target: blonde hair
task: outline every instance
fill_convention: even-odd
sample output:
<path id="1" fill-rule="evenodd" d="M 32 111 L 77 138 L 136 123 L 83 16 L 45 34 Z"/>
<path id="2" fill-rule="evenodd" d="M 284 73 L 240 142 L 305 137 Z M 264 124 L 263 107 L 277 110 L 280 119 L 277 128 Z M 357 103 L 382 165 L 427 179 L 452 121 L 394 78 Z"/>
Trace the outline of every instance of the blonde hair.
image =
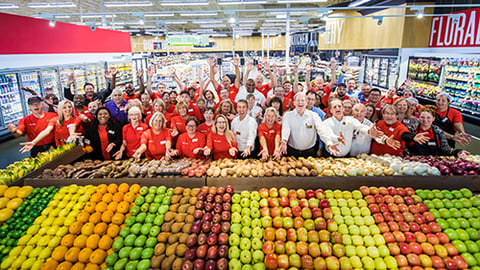
<path id="1" fill-rule="evenodd" d="M 275 123 L 277 123 L 278 122 L 277 111 L 276 109 L 272 107 L 268 107 L 268 109 L 267 107 L 264 114 L 263 123 L 267 122 L 266 121 L 266 114 L 269 112 L 273 112 L 275 115 Z"/>
<path id="2" fill-rule="evenodd" d="M 404 118 L 408 119 L 413 116 L 413 111 L 410 107 L 409 103 L 407 99 L 402 97 L 402 98 L 397 99 L 393 104 L 394 107 L 397 108 L 397 112 L 398 110 L 398 104 L 402 102 L 405 102 L 407 105 L 407 109 L 404 114 Z"/>
<path id="3" fill-rule="evenodd" d="M 182 106 L 186 108 L 187 110 L 187 114 L 188 112 L 188 107 L 186 103 L 182 101 L 181 101 L 177 103 L 175 109 L 176 113 L 179 114 L 179 110 Z"/>
<path id="4" fill-rule="evenodd" d="M 152 105 L 154 109 L 155 105 L 159 104 L 163 107 L 162 114 L 165 110 L 165 104 L 163 100 L 161 99 L 156 99 L 152 102 L 154 103 Z"/>
<path id="5" fill-rule="evenodd" d="M 235 111 L 233 103 L 229 100 L 223 100 L 219 105 L 215 113 L 221 113 L 222 105 L 225 103 L 229 103 L 231 108 L 229 113 L 236 114 L 236 111 Z"/>
<path id="6" fill-rule="evenodd" d="M 153 125 L 154 120 L 158 118 L 161 118 L 162 120 L 162 124 L 161 129 L 165 128 L 165 118 L 163 114 L 159 112 L 155 112 L 152 116 L 149 122 L 149 126 L 152 127 Z"/>
<path id="7" fill-rule="evenodd" d="M 221 114 L 217 115 L 212 126 L 212 133 L 217 134 L 217 132 L 216 125 L 219 118 L 223 118 L 225 120 L 226 124 L 226 126 L 224 134 L 227 140 L 227 141 L 230 145 L 231 146 L 233 139 L 233 133 L 230 129 L 229 126 L 229 122 L 225 115 Z"/>
<path id="8" fill-rule="evenodd" d="M 143 110 L 143 106 L 140 100 L 136 99 L 132 99 L 128 101 L 126 107 L 127 112 L 131 109 L 136 107 L 140 109 L 141 113 Z"/>
<path id="9" fill-rule="evenodd" d="M 72 107 L 72 112 L 70 116 L 73 118 L 74 116 L 75 118 L 74 106 L 72 101 L 68 100 L 64 100 L 60 102 L 58 106 L 58 116 L 57 125 L 59 126 L 63 125 L 63 123 L 65 120 L 65 116 L 63 113 L 63 109 L 66 103 L 70 103 L 70 104 Z"/>

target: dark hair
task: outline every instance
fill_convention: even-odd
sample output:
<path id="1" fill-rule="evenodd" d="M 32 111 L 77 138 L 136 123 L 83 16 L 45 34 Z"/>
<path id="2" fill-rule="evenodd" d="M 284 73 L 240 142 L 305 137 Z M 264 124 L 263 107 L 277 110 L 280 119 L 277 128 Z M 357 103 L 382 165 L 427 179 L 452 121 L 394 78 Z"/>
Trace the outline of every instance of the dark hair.
<path id="1" fill-rule="evenodd" d="M 342 88 L 346 88 L 346 84 L 342 83 L 338 84 L 337 88 L 344 87 Z"/>
<path id="2" fill-rule="evenodd" d="M 184 91 L 182 91 L 180 92 L 180 96 L 184 94 L 188 95 L 189 97 L 190 95 L 188 90 Z"/>
<path id="3" fill-rule="evenodd" d="M 237 107 L 238 109 L 238 104 L 243 103 L 244 103 L 244 105 L 248 107 L 248 102 L 244 99 L 242 99 L 237 102 Z"/>
<path id="4" fill-rule="evenodd" d="M 199 123 L 196 117 L 192 116 L 190 117 L 186 120 L 185 124 L 186 126 L 189 122 L 193 121 L 197 127 Z"/>
<path id="5" fill-rule="evenodd" d="M 194 91 L 196 92 L 196 89 L 193 87 L 189 87 L 187 90 L 187 92 Z"/>
<path id="6" fill-rule="evenodd" d="M 317 94 L 315 91 L 311 90 L 307 91 L 305 94 L 306 96 L 310 94 L 318 95 Z"/>
<path id="7" fill-rule="evenodd" d="M 283 115 L 283 104 L 281 99 L 277 97 L 272 97 L 268 105 L 268 107 L 272 107 L 272 104 L 275 102 L 280 103 L 279 114 L 282 115 Z"/>
<path id="8" fill-rule="evenodd" d="M 370 94 L 372 92 L 378 92 L 381 96 L 381 90 L 377 88 L 374 88 L 370 90 Z"/>
<path id="9" fill-rule="evenodd" d="M 215 109 L 212 107 L 206 107 L 204 113 L 208 111 L 211 111 L 214 115 L 215 113 Z"/>
<path id="10" fill-rule="evenodd" d="M 99 124 L 98 119 L 98 115 L 101 110 L 106 110 L 108 113 L 110 117 L 107 123 L 107 129 L 110 128 L 113 123 L 114 123 L 113 120 L 110 110 L 107 107 L 103 106 L 101 107 L 99 107 L 95 113 L 95 117 L 93 123 L 97 128 Z"/>
<path id="11" fill-rule="evenodd" d="M 93 83 L 87 82 L 86 84 L 85 82 L 83 89 L 87 88 L 85 87 L 89 85 L 92 86 L 95 90 L 95 85 L 94 87 Z"/>

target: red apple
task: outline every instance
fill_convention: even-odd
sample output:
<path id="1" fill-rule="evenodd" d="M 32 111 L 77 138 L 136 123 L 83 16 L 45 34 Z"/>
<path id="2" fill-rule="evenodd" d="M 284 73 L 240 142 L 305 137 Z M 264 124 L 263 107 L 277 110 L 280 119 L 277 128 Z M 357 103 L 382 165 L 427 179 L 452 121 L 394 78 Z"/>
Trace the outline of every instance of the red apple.
<path id="1" fill-rule="evenodd" d="M 401 214 L 403 214 L 405 222 L 413 222 L 415 220 L 413 214 L 409 212 L 404 212 Z"/>
<path id="2" fill-rule="evenodd" d="M 327 228 L 327 224 L 325 219 L 323 217 L 319 217 L 314 220 L 315 225 L 315 229 L 318 231 L 323 230 Z"/>
<path id="3" fill-rule="evenodd" d="M 421 230 L 421 226 L 420 226 L 415 222 L 410 222 L 409 225 L 411 231 L 413 232 L 417 232 Z"/>
<path id="4" fill-rule="evenodd" d="M 468 265 L 464 258 L 460 256 L 456 255 L 457 256 L 453 256 L 453 258 L 452 258 L 459 270 L 460 269 L 468 269 Z"/>
<path id="5" fill-rule="evenodd" d="M 411 205 L 408 205 L 409 210 L 412 214 L 416 214 L 420 213 L 420 212 L 417 206 L 413 204 L 409 204 Z"/>
<path id="6" fill-rule="evenodd" d="M 390 252 L 390 255 L 395 256 L 400 254 L 401 253 L 400 248 L 398 245 L 398 243 L 388 243 L 387 245 Z"/>
<path id="7" fill-rule="evenodd" d="M 301 215 L 301 210 L 303 209 L 299 206 L 296 206 L 292 207 L 292 212 L 293 216 L 298 217 L 302 216 Z"/>
<path id="8" fill-rule="evenodd" d="M 388 222 L 392 221 L 396 220 L 395 219 L 392 213 L 390 212 L 384 212 L 383 215 L 384 216 L 384 220 Z"/>
<path id="9" fill-rule="evenodd" d="M 428 243 L 433 244 L 431 245 L 438 244 L 440 243 L 438 236 L 437 238 L 437 235 L 433 234 L 429 233 L 431 234 L 426 234 Z"/>
<path id="10" fill-rule="evenodd" d="M 323 215 L 323 216 L 325 219 L 329 219 L 333 218 L 333 214 L 330 208 L 324 208 L 322 209 Z"/>
<path id="11" fill-rule="evenodd" d="M 260 211 L 262 217 L 266 216 L 270 216 L 270 208 L 268 207 L 262 207 Z"/>
<path id="12" fill-rule="evenodd" d="M 381 223 L 385 221 L 383 215 L 380 213 L 377 213 L 373 214 L 374 219 L 377 224 Z"/>
<path id="13" fill-rule="evenodd" d="M 409 187 L 405 188 L 406 195 L 411 196 L 415 194 L 415 192 L 413 188 Z"/>
<path id="14" fill-rule="evenodd" d="M 376 203 L 375 200 L 374 196 L 372 195 L 366 195 L 364 199 L 366 200 L 367 204 L 372 204 Z"/>
<path id="15" fill-rule="evenodd" d="M 427 237 L 426 236 L 423 232 L 418 231 L 414 233 L 416 241 L 416 242 L 421 243 L 425 242 L 427 241 Z"/>
<path id="16" fill-rule="evenodd" d="M 393 215 L 396 222 L 404 221 L 404 216 L 399 212 L 394 212 Z"/>
<path id="17" fill-rule="evenodd" d="M 378 190 L 379 194 L 384 196 L 389 194 L 389 193 L 386 187 L 379 187 Z"/>
<path id="18" fill-rule="evenodd" d="M 288 195 L 289 199 L 296 198 L 297 198 L 297 195 L 296 190 L 292 189 L 289 189 L 288 191 Z"/>
<path id="19" fill-rule="evenodd" d="M 408 212 L 409 210 L 407 205 L 403 203 L 399 203 L 398 205 L 399 209 L 400 212 L 405 213 L 403 212 Z"/>
<path id="20" fill-rule="evenodd" d="M 419 224 L 424 224 L 425 222 L 425 220 L 422 214 L 418 213 L 416 213 L 415 215 L 414 213 L 415 222 Z"/>
<path id="21" fill-rule="evenodd" d="M 275 249 L 275 253 L 278 254 L 285 254 L 286 252 L 285 241 L 279 240 L 278 240 L 274 242 Z"/>
<path id="22" fill-rule="evenodd" d="M 404 232 L 405 237 L 405 241 L 411 243 L 411 242 L 415 242 L 416 241 L 414 233 L 407 231 L 408 232 Z"/>
<path id="23" fill-rule="evenodd" d="M 306 198 L 306 194 L 304 189 L 297 189 L 297 197 L 301 199 L 304 198 Z"/>
<path id="24" fill-rule="evenodd" d="M 269 227 L 264 229 L 264 236 L 265 240 L 270 241 L 274 241 L 275 239 L 276 229 L 272 227 Z"/>
<path id="25" fill-rule="evenodd" d="M 428 222 L 434 221 L 435 219 L 435 218 L 432 213 L 428 212 L 424 212 L 423 215 L 424 219 Z"/>
<path id="26" fill-rule="evenodd" d="M 365 196 L 369 195 L 370 193 L 370 191 L 368 187 L 366 186 L 361 186 L 359 189 L 361 193 Z"/>
<path id="27" fill-rule="evenodd" d="M 270 197 L 272 198 L 268 198 L 268 204 L 270 208 L 276 207 L 280 206 L 279 199 L 275 197 Z"/>
<path id="28" fill-rule="evenodd" d="M 437 233 L 436 232 L 436 236 L 437 236 L 440 243 L 442 244 L 449 243 L 450 241 L 448 237 L 445 233 L 441 232 Z"/>
<path id="29" fill-rule="evenodd" d="M 420 260 L 417 254 L 412 253 L 407 255 L 407 259 L 410 265 L 415 266 L 420 266 L 421 264 Z"/>
<path id="30" fill-rule="evenodd" d="M 287 232 L 284 228 L 278 228 L 276 231 L 275 235 L 277 240 L 279 240 L 285 242 L 287 239 L 286 240 Z"/>
<path id="31" fill-rule="evenodd" d="M 282 209 L 282 213 L 281 213 L 283 217 L 292 217 L 293 215 L 292 209 L 289 207 L 285 207 L 283 208 Z"/>
<path id="32" fill-rule="evenodd" d="M 410 229 L 409 225 L 405 222 L 398 222 L 399 227 L 402 232 L 410 231 Z"/>
<path id="33" fill-rule="evenodd" d="M 278 217 L 282 215 L 281 214 L 282 209 L 279 207 L 276 206 L 270 209 L 270 214 L 274 219 L 274 217 Z"/>
<path id="34" fill-rule="evenodd" d="M 435 256 L 431 256 L 432 263 L 432 267 L 436 268 L 437 269 L 445 268 L 445 265 L 441 257 L 434 255 Z"/>
<path id="35" fill-rule="evenodd" d="M 289 199 L 286 197 L 281 197 L 280 196 L 279 201 L 280 206 L 285 207 L 289 206 L 290 204 Z"/>
<path id="36" fill-rule="evenodd" d="M 373 186 L 371 186 L 370 188 L 369 186 L 370 192 L 370 194 L 374 195 L 379 194 L 378 188 Z"/>
<path id="37" fill-rule="evenodd" d="M 428 225 L 430 228 L 432 233 L 436 233 L 441 232 L 441 228 L 438 223 L 434 222 L 436 221 L 432 221 L 428 223 Z"/>
<path id="38" fill-rule="evenodd" d="M 432 233 L 432 231 L 429 225 L 425 224 L 421 224 L 420 227 L 422 232 L 426 233 L 424 234 Z"/>
<path id="39" fill-rule="evenodd" d="M 264 242 L 262 246 L 262 252 L 265 254 L 270 254 L 274 253 L 274 245 L 273 241 L 268 240 Z"/>
<path id="40" fill-rule="evenodd" d="M 286 237 L 288 241 L 293 241 L 293 242 L 297 241 L 297 236 L 296 229 L 292 228 L 291 228 L 287 230 L 287 234 Z"/>
<path id="41" fill-rule="evenodd" d="M 306 197 L 307 199 L 314 198 L 315 198 L 315 192 L 312 190 L 310 189 L 305 192 L 306 193 Z"/>
<path id="42" fill-rule="evenodd" d="M 378 206 L 379 207 L 381 212 L 389 212 L 389 208 L 387 204 L 385 203 L 379 203 Z"/>
<path id="43" fill-rule="evenodd" d="M 299 201 L 299 206 L 303 208 L 309 207 L 308 200 L 305 198 L 301 198 Z"/>
<path id="44" fill-rule="evenodd" d="M 277 269 L 278 267 L 278 256 L 275 254 L 269 253 L 271 254 L 267 254 L 264 259 L 265 267 L 268 269 Z"/>
<path id="45" fill-rule="evenodd" d="M 374 203 L 373 204 L 369 204 L 368 207 L 370 211 L 372 214 L 379 213 L 380 211 L 380 209 L 378 205 Z"/>
<path id="46" fill-rule="evenodd" d="M 398 212 L 399 212 L 399 209 L 397 204 L 395 203 L 388 203 L 388 207 L 389 211 L 393 213 Z"/>
<path id="47" fill-rule="evenodd" d="M 392 233 L 395 238 L 397 242 L 405 242 L 405 234 L 404 236 L 403 232 L 399 231 L 396 231 L 392 232 Z"/>
<path id="48" fill-rule="evenodd" d="M 391 232 L 400 230 L 399 223 L 392 221 L 391 221 L 387 223 Z"/>
<path id="49" fill-rule="evenodd" d="M 422 248 L 420 244 L 416 242 L 412 242 L 410 243 L 409 244 L 409 245 L 411 249 L 412 252 L 418 255 L 422 254 L 423 251 Z"/>
<path id="50" fill-rule="evenodd" d="M 312 218 L 315 219 L 321 217 L 322 217 L 322 213 L 321 209 L 317 207 L 318 208 L 314 208 L 310 211 L 312 211 Z"/>
<path id="51" fill-rule="evenodd" d="M 301 228 L 303 227 L 304 219 L 302 217 L 298 216 L 294 218 L 294 228 L 297 229 Z M 326 222 L 325 223 L 326 225 Z"/>
<path id="52" fill-rule="evenodd" d="M 401 253 L 407 255 L 405 254 L 409 254 L 411 253 L 411 249 L 409 245 L 410 244 L 404 243 L 406 242 L 402 242 L 400 243 L 399 244 L 399 245 Z"/>
<path id="53" fill-rule="evenodd" d="M 387 187 L 387 189 L 390 195 L 392 195 L 392 196 L 397 194 L 397 191 L 395 187 L 391 186 Z"/>
<path id="54" fill-rule="evenodd" d="M 325 242 L 321 242 L 320 245 L 320 249 L 321 253 L 324 258 L 332 255 L 332 248 L 330 244 L 331 243 Z M 298 242 L 297 244 L 297 254 L 298 252 Z M 307 251 L 308 249 L 308 244 L 307 246 Z"/>
<path id="55" fill-rule="evenodd" d="M 442 245 L 440 244 L 436 244 L 438 245 L 434 245 L 434 247 L 436 255 L 442 258 L 446 258 L 448 256 L 448 252 L 446 248 Z"/>
<path id="56" fill-rule="evenodd" d="M 443 259 L 445 260 L 444 261 L 447 269 L 452 270 L 454 270 L 458 269 L 457 265 L 453 259 L 452 258 L 447 257 Z"/>
<path id="57" fill-rule="evenodd" d="M 315 191 L 315 197 L 320 200 L 323 199 L 324 199 L 325 196 L 324 193 L 323 189 L 318 189 L 316 190 Z"/>
<path id="58" fill-rule="evenodd" d="M 393 196 L 389 195 L 384 195 L 384 202 L 387 204 L 394 203 L 394 201 Z"/>
<path id="59" fill-rule="evenodd" d="M 384 233 L 383 232 L 383 236 L 384 238 L 386 243 L 391 243 L 395 242 L 395 238 L 392 233 L 388 232 Z"/>
<path id="60" fill-rule="evenodd" d="M 400 254 L 398 255 L 396 255 L 395 258 L 397 262 L 398 267 L 405 267 L 409 265 L 407 264 L 409 264 L 407 259 L 404 255 Z"/>
<path id="61" fill-rule="evenodd" d="M 409 196 L 404 196 L 404 200 L 407 205 L 411 205 L 415 204 L 415 201 Z"/>
<path id="62" fill-rule="evenodd" d="M 319 203 L 319 207 L 322 208 L 328 208 L 329 206 L 329 201 L 326 199 L 321 199 Z"/>
<path id="63" fill-rule="evenodd" d="M 374 196 L 375 201 L 377 204 L 384 203 L 384 200 L 383 195 L 377 194 L 375 195 Z"/>
<path id="64" fill-rule="evenodd" d="M 394 195 L 393 197 L 394 201 L 394 203 L 399 204 L 403 204 L 404 202 L 403 198 L 402 197 L 398 195 Z"/>
<path id="65" fill-rule="evenodd" d="M 277 258 L 277 264 L 278 268 L 283 268 L 285 269 L 289 267 L 289 256 L 286 254 L 279 254 Z"/>
<path id="66" fill-rule="evenodd" d="M 389 232 L 390 230 L 388 224 L 384 222 L 380 223 L 376 225 L 378 226 L 381 233 Z"/>
<path id="67" fill-rule="evenodd" d="M 397 194 L 403 197 L 407 196 L 406 195 L 406 193 L 405 189 L 400 187 L 401 188 L 397 188 Z"/>
<path id="68" fill-rule="evenodd" d="M 423 213 L 428 212 L 428 208 L 425 204 L 421 203 L 417 203 L 417 206 L 420 212 Z"/>
<path id="69" fill-rule="evenodd" d="M 311 197 L 313 198 L 308 199 L 309 208 L 314 209 L 312 208 L 317 208 L 319 207 L 319 203 L 318 199 Z"/>
<path id="70" fill-rule="evenodd" d="M 272 197 L 278 197 L 278 192 L 277 188 L 273 187 L 269 189 L 269 196 Z"/>
<path id="71" fill-rule="evenodd" d="M 435 255 L 435 251 L 433 245 L 429 243 L 425 242 L 423 243 L 421 243 L 422 250 L 424 254 L 431 256 Z"/>
<path id="72" fill-rule="evenodd" d="M 449 256 L 455 256 L 459 254 L 459 253 L 456 247 L 451 243 L 447 243 L 443 244 L 443 245 L 447 250 Z"/>
<path id="73" fill-rule="evenodd" d="M 300 241 L 296 243 L 297 248 L 297 252 L 300 256 L 307 255 L 308 253 L 308 243 L 303 241 Z"/>

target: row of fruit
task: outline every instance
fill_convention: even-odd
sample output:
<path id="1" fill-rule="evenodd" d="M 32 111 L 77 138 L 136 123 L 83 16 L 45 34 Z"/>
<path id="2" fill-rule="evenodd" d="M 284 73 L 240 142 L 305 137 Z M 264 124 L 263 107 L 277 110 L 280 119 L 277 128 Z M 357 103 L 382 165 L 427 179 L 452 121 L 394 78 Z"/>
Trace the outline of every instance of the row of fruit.
<path id="1" fill-rule="evenodd" d="M 235 193 L 231 186 L 221 187 L 184 188 L 148 187 L 123 183 L 119 185 L 80 186 L 72 185 L 60 188 L 0 187 L 0 202 L 7 201 L 0 211 L 0 269 L 256 269 L 422 269 L 438 268 L 455 269 L 480 269 L 480 195 L 473 195 L 469 189 L 447 191 L 389 187 L 363 187 L 353 191 L 273 188 Z"/>
<path id="2" fill-rule="evenodd" d="M 75 145 L 71 143 L 68 143 L 63 146 L 60 146 L 56 148 L 52 147 L 48 151 L 39 153 L 38 157 L 32 158 L 33 157 L 26 158 L 21 161 L 17 161 L 9 165 L 4 169 L 0 169 L 0 185 L 7 185 L 20 178 L 24 176 L 30 172 L 35 170 L 62 154 L 72 149 Z"/>

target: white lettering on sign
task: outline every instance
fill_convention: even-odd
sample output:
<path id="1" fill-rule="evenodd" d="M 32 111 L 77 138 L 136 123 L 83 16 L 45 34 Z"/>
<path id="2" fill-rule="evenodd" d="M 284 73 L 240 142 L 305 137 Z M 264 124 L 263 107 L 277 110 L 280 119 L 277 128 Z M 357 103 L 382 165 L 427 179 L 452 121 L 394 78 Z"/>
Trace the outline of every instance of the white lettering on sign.
<path id="1" fill-rule="evenodd" d="M 477 8 L 447 15 L 433 17 L 432 20 L 429 44 L 429 47 L 467 47 L 480 46 L 480 8 Z"/>
<path id="2" fill-rule="evenodd" d="M 325 37 L 325 44 L 339 44 L 341 40 L 341 34 L 343 29 L 344 21 L 345 20 L 336 20 L 338 21 L 331 22 L 327 22 L 326 26 Z"/>
<path id="3" fill-rule="evenodd" d="M 145 50 L 153 50 L 154 48 L 153 44 L 153 40 L 143 40 L 143 46 Z"/>

